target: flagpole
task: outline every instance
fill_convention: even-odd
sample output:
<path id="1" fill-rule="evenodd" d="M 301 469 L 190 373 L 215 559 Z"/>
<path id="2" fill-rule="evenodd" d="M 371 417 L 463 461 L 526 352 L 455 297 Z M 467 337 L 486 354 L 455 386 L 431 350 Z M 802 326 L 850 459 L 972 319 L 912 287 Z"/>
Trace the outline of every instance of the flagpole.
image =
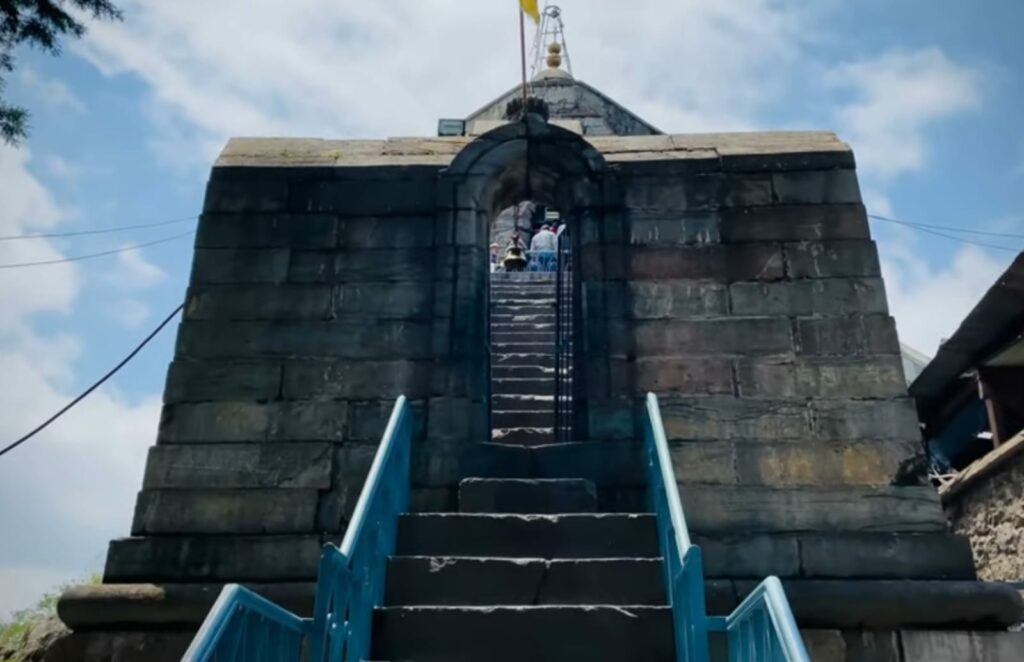
<path id="1" fill-rule="evenodd" d="M 518 13 L 519 13 L 519 18 L 520 37 L 521 55 L 522 92 L 523 108 L 523 114 L 524 120 L 526 115 L 527 95 L 526 60 L 525 37 L 525 25 L 524 12 L 520 6 Z"/>

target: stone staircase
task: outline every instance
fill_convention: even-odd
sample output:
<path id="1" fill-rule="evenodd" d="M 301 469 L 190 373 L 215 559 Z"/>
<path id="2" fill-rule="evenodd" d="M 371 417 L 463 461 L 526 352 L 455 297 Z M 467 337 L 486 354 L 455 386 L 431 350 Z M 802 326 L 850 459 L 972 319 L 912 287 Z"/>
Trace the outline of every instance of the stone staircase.
<path id="1" fill-rule="evenodd" d="M 389 562 L 385 606 L 375 614 L 373 659 L 430 661 L 477 660 L 673 660 L 674 656 L 671 610 L 666 606 L 654 515 L 640 512 L 600 512 L 614 507 L 599 496 L 598 487 L 577 444 L 551 445 L 554 423 L 555 282 L 551 274 L 498 273 L 491 279 L 492 443 L 481 445 L 492 458 L 484 475 L 464 478 L 459 484 L 457 512 L 406 514 L 400 521 L 396 555 Z"/>
<path id="2" fill-rule="evenodd" d="M 671 611 L 666 607 L 654 516 L 646 513 L 601 513 L 594 481 L 580 478 L 538 478 L 548 473 L 540 454 L 550 455 L 551 449 L 517 448 L 502 449 L 520 456 L 515 465 L 535 468 L 514 478 L 473 477 L 460 482 L 458 512 L 407 514 L 400 521 L 397 554 L 389 561 L 386 606 L 377 612 L 374 624 L 374 659 L 430 661 L 477 660 L 674 660 Z"/>
<path id="3" fill-rule="evenodd" d="M 555 314 L 555 274 L 519 272 L 492 274 L 490 319 L 491 345 L 492 440 L 504 443 L 531 445 L 551 442 L 554 428 Z"/>

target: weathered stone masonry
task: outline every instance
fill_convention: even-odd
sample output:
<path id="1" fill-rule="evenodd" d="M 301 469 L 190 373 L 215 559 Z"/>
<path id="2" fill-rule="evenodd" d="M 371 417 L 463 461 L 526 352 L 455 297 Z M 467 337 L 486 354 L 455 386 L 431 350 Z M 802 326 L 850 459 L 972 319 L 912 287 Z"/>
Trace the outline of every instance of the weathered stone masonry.
<path id="1" fill-rule="evenodd" d="M 172 619 L 161 602 L 151 615 L 91 621 L 95 597 L 64 600 L 62 618 L 76 628 L 130 629 L 140 621 L 192 630 L 224 581 L 244 581 L 300 610 L 308 609 L 321 544 L 341 537 L 395 396 L 409 396 L 416 421 L 413 477 L 415 510 L 453 510 L 460 478 L 477 475 L 575 476 L 595 481 L 601 511 L 642 510 L 645 486 L 640 450 L 640 399 L 647 390 L 658 392 L 691 528 L 704 548 L 712 612 L 728 611 L 766 573 L 783 577 L 798 620 L 825 659 L 896 659 L 916 639 L 904 627 L 999 627 L 1016 619 L 1020 602 L 1015 594 L 977 583 L 967 540 L 950 533 L 931 487 L 892 485 L 898 465 L 917 448 L 915 408 L 906 396 L 897 342 L 848 147 L 827 133 L 582 137 L 532 118 L 478 137 L 373 141 L 238 139 L 230 141 L 211 173 L 157 444 L 151 450 L 130 536 L 110 543 L 105 583 L 155 582 L 175 605 Z M 494 213 L 524 198 L 556 208 L 573 225 L 583 334 L 576 353 L 578 429 L 585 446 L 527 456 L 480 444 L 488 438 L 488 224 Z"/>

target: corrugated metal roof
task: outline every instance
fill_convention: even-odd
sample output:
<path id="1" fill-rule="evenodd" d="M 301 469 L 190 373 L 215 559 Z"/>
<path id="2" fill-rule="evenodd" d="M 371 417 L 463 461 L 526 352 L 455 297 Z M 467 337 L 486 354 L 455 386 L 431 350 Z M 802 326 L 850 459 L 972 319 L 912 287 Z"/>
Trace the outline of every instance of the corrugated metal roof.
<path id="1" fill-rule="evenodd" d="M 1024 252 L 1022 252 L 986 293 L 949 339 L 941 345 L 935 357 L 910 386 L 910 395 L 917 399 L 919 411 L 923 414 L 937 403 L 951 389 L 962 374 L 1014 340 L 1024 331 Z"/>

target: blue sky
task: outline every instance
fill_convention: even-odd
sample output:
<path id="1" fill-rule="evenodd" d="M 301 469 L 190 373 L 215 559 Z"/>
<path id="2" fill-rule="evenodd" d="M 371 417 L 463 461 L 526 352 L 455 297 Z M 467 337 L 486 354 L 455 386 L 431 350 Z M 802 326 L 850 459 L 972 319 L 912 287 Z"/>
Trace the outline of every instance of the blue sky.
<path id="1" fill-rule="evenodd" d="M 288 135 L 342 138 L 433 134 L 437 117 L 465 115 L 514 84 L 518 72 L 514 0 L 382 0 L 375 2 L 233 0 L 150 3 L 124 0 L 126 19 L 121 25 L 97 25 L 59 58 L 21 51 L 6 97 L 32 109 L 32 136 L 20 150 L 0 146 L 0 235 L 102 228 L 197 215 L 210 164 L 231 135 Z M 868 211 L 914 221 L 1024 234 L 1024 48 L 1018 40 L 1024 5 L 1017 0 L 959 1 L 770 2 L 766 0 L 637 0 L 627 3 L 562 0 L 575 73 L 667 132 L 790 129 L 832 129 L 854 147 Z M 155 437 L 162 384 L 174 341 L 172 327 L 111 383 L 48 431 L 0 462 L 0 613 L 26 605 L 51 586 L 101 569 L 107 540 L 127 533 L 146 450 Z M 71 265 L 0 271 L 0 375 L 0 442 L 20 436 L 97 378 L 182 299 L 191 257 L 189 237 L 157 246 Z M 931 354 L 1012 258 L 1012 252 L 976 247 L 875 221 L 891 305 L 904 342 Z M 168 237 L 191 228 L 185 223 L 140 231 L 50 241 L 0 242 L 0 264 L 78 255 Z M 1024 241 L 976 239 L 1019 250 Z"/>

